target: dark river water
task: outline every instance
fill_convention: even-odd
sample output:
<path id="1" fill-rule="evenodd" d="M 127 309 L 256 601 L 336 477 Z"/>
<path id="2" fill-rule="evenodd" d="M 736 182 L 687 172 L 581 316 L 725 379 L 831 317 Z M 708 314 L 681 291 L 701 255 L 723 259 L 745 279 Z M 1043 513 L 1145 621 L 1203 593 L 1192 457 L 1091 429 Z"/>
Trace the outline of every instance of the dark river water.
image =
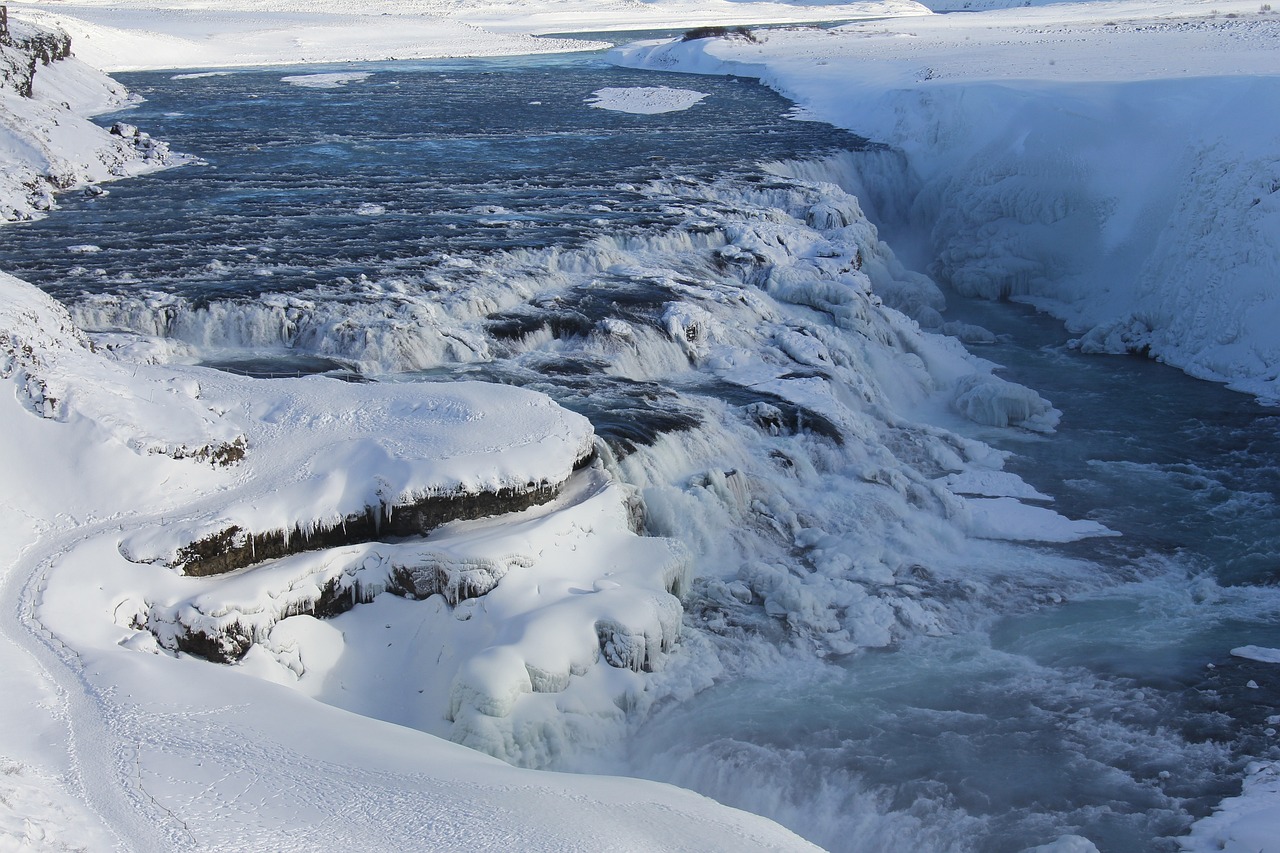
<path id="1" fill-rule="evenodd" d="M 113 184 L 107 197 L 62 199 L 62 210 L 39 222 L 4 228 L 0 268 L 36 283 L 69 304 L 79 322 L 98 331 L 124 329 L 169 338 L 182 358 L 256 374 L 331 371 L 347 375 L 449 378 L 460 373 L 539 388 L 588 415 L 619 454 L 707 420 L 705 401 L 734 404 L 727 390 L 629 377 L 567 341 L 614 320 L 661 329 L 664 306 L 715 266 L 657 277 L 646 265 L 655 245 L 672 257 L 705 251 L 709 223 L 739 213 L 748 192 L 791 192 L 755 164 L 867 147 L 864 141 L 817 123 L 788 120 L 789 103 L 753 82 L 619 70 L 589 57 L 386 64 L 337 69 L 242 71 L 211 76 L 120 75 L 146 102 L 120 116 L 205 163 Z M 766 666 L 660 710 L 604 768 L 670 780 L 774 818 L 832 850 L 1017 850 L 1075 832 L 1109 851 L 1171 850 L 1192 821 L 1235 790 L 1247 756 L 1280 756 L 1271 711 L 1280 703 L 1280 668 L 1230 656 L 1236 645 L 1280 646 L 1280 412 L 1142 359 L 1080 356 L 1055 321 L 1014 306 L 952 300 L 951 316 L 984 325 L 1001 337 L 978 354 L 1006 366 L 1004 375 L 1038 390 L 1065 413 L 1055 436 L 975 431 L 1012 455 L 1007 467 L 1055 498 L 1064 515 L 1101 521 L 1122 536 L 1017 552 L 1030 584 L 1044 561 L 1076 559 L 1088 590 L 994 611 L 950 636 L 916 636 L 883 651 Z M 646 117 L 592 108 L 586 102 L 599 88 L 673 85 L 708 94 L 686 111 Z M 334 71 L 367 75 L 330 89 L 291 86 L 283 76 Z M 416 338 L 443 307 L 482 330 Z M 502 342 L 540 340 L 516 356 L 503 355 Z M 551 272 L 569 283 L 540 291 Z"/>
<path id="2" fill-rule="evenodd" d="M 360 66 L 368 76 L 331 89 L 304 88 L 281 81 L 292 72 L 273 70 L 179 79 L 157 73 L 117 75 L 147 102 L 120 116 L 208 163 L 113 184 L 106 199 L 62 200 L 63 215 L 9 230 L 0 246 L 0 266 L 66 299 L 80 292 L 127 292 L 141 287 L 203 298 L 297 291 L 345 277 L 423 274 L 442 254 L 465 255 L 507 249 L 576 245 L 596 234 L 680 224 L 688 213 L 669 196 L 641 191 L 645 183 L 664 176 L 691 183 L 730 171 L 745 172 L 758 159 L 784 159 L 857 146 L 861 140 L 823 125 L 786 120 L 789 103 L 759 85 L 733 79 L 655 75 L 569 57 Z M 598 89 L 638 86 L 687 87 L 710 95 L 691 109 L 648 117 L 592 107 L 587 102 Z"/>

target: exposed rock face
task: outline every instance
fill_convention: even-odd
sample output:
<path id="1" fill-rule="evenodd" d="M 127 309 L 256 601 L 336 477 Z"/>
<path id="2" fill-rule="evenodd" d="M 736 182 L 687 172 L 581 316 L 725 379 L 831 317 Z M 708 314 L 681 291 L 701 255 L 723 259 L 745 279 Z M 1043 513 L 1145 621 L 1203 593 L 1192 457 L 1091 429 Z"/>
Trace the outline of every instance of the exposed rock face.
<path id="1" fill-rule="evenodd" d="M 61 30 L 41 30 L 18 23 L 10 24 L 6 7 L 0 5 L 0 86 L 14 90 L 24 97 L 31 97 L 34 76 L 38 68 L 71 56 L 71 40 L 69 35 Z"/>
<path id="2" fill-rule="evenodd" d="M 261 562 L 301 552 L 394 538 L 422 535 L 450 521 L 473 519 L 519 511 L 548 502 L 560 493 L 564 483 L 537 482 L 518 488 L 503 488 L 492 491 L 429 495 L 403 504 L 366 507 L 365 513 L 347 516 L 341 523 L 304 530 L 300 527 L 251 535 L 234 526 L 191 543 L 180 550 L 173 566 L 189 576 L 208 576 L 221 574 Z M 587 455 L 575 466 L 580 469 L 594 457 Z M 442 590 L 434 590 L 417 593 L 423 597 Z M 406 589 L 413 590 L 417 584 L 405 583 Z"/>

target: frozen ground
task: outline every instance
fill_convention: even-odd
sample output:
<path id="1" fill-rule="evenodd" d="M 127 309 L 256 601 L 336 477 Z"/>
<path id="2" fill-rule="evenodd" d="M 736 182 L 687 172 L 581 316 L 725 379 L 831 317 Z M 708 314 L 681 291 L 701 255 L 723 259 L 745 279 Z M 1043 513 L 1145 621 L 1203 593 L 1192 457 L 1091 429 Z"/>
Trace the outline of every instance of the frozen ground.
<path id="1" fill-rule="evenodd" d="M 526 774 L 429 736 L 357 715 L 361 699 L 313 703 L 315 681 L 371 689 L 367 674 L 338 668 L 334 633 L 305 614 L 329 583 L 382 585 L 406 561 L 449 579 L 523 577 L 554 609 L 539 615 L 495 596 L 492 616 L 453 619 L 443 642 L 480 638 L 471 657 L 443 668 L 453 721 L 481 740 L 503 737 L 512 697 L 530 697 L 513 723 L 538 729 L 554 711 L 590 718 L 618 710 L 649 657 L 666 651 L 670 592 L 680 586 L 679 554 L 630 533 L 626 496 L 598 470 L 569 475 L 581 444 L 517 463 L 518 480 L 561 482 L 560 495 L 506 527 L 466 524 L 437 534 L 424 553 L 361 545 L 279 561 L 271 576 L 227 575 L 217 603 L 240 602 L 258 651 L 243 664 L 263 679 L 169 656 L 159 623 L 199 628 L 230 613 L 201 607 L 201 581 L 165 569 L 176 542 L 286 513 L 300 528 L 361 507 L 405 457 L 353 424 L 336 424 L 361 485 L 326 482 L 332 502 L 298 515 L 297 501 L 269 497 L 280 476 L 302 488 L 309 473 L 262 455 L 226 468 L 209 464 L 221 450 L 274 435 L 281 450 L 307 457 L 330 432 L 272 432 L 280 418 L 320 423 L 324 412 L 288 406 L 253 383 L 168 368 L 127 367 L 90 352 L 59 309 L 18 281 L 3 278 L 5 373 L 1 564 L 12 567 L 4 578 L 3 765 L 0 830 L 15 842 L 51 849 L 311 849 L 318 826 L 334 846 L 368 849 L 503 847 L 517 837 L 526 849 L 726 849 L 803 847 L 803 842 L 768 823 L 669 788 L 628 781 Z M 798 101 L 802 117 L 833 121 L 896 146 L 904 157 L 869 175 L 834 159 L 812 175 L 856 192 L 890 235 L 938 262 L 932 271 L 963 290 L 1035 300 L 1080 328 L 1083 348 L 1140 350 L 1262 396 L 1278 397 L 1276 122 L 1276 19 L 1242 2 L 1049 6 L 980 16 L 915 17 L 821 32 L 771 33 L 762 44 L 726 38 L 629 52 L 626 61 L 694 71 L 759 75 Z M 526 32 L 860 16 L 922 7 L 644 4 L 387 4 L 282 6 L 244 2 L 210 11 L 193 4 L 29 4 L 36 17 L 54 15 L 81 38 L 78 54 L 110 67 L 180 67 L 531 51 Z M 73 118 L 121 96 L 70 62 L 43 73 L 38 100 L 5 99 L 4 200 L 19 216 L 48 207 L 47 192 L 163 165 L 155 147 L 133 133 L 113 138 Z M 1195 828 L 1191 849 L 1256 850 L 1276 839 L 1274 768 L 1258 767 L 1241 797 Z M 1034 496 L 986 471 L 949 485 L 970 503 Z M 959 408 L 1007 418 L 1019 394 L 977 379 Z M 547 549 L 631 554 L 616 580 L 590 560 L 541 560 Z M 673 311 L 670 326 L 696 346 L 717 342 L 705 317 Z M 831 357 L 816 341 L 778 330 L 776 344 L 798 362 Z M 351 641 L 370 648 L 384 609 L 409 603 L 379 596 Z M 463 485 L 427 465 L 400 494 Z M 346 390 L 391 416 L 405 392 Z M 930 351 L 932 374 L 920 386 L 973 373 Z M 609 632 L 586 627 L 601 616 L 580 599 L 619 600 Z M 777 602 L 803 609 L 812 599 L 778 581 Z M 1018 538 L 1026 515 L 1002 513 L 1003 538 Z M 1051 430 L 1054 412 L 1031 393 L 1032 417 Z M 725 478 L 706 485 L 732 507 L 735 483 Z M 893 403 L 907 409 L 922 402 L 911 389 Z M 897 365 L 890 375 L 927 375 L 923 367 Z M 489 393 L 475 407 L 509 405 Z M 1063 537 L 1088 531 L 1053 522 Z M 403 722 L 421 725 L 407 702 Z M 889 187 L 913 201 L 894 205 Z"/>

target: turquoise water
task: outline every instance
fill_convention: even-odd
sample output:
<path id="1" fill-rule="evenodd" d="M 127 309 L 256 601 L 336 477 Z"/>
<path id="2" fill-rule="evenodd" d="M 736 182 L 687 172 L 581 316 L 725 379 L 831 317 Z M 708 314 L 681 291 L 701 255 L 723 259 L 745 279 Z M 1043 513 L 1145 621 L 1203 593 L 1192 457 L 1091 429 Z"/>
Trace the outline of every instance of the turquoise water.
<path id="1" fill-rule="evenodd" d="M 1280 757 L 1273 716 L 1280 705 L 1280 667 L 1231 656 L 1230 649 L 1250 644 L 1280 648 L 1280 411 L 1142 358 L 1083 356 L 1069 348 L 1059 322 L 1018 306 L 952 299 L 951 316 L 987 326 L 1001 339 L 978 354 L 1007 366 L 1001 375 L 1036 388 L 1064 412 L 1058 433 L 1050 438 L 984 436 L 1014 453 L 1007 466 L 1050 495 L 1065 515 L 1099 520 L 1124 535 L 1041 550 L 1085 560 L 1081 581 L 1093 590 L 991 617 L 972 632 L 941 638 L 917 637 L 892 650 L 856 655 L 836 665 L 780 665 L 755 676 L 747 672 L 659 716 L 642 730 L 630 753 L 634 771 L 699 789 L 730 804 L 770 815 L 833 851 L 944 850 L 1018 851 L 1069 834 L 1084 835 L 1105 851 L 1176 850 L 1176 837 L 1224 796 L 1238 793 L 1238 776 L 1248 757 Z M 1033 554 L 1028 555 L 1022 583 L 1039 582 Z"/>

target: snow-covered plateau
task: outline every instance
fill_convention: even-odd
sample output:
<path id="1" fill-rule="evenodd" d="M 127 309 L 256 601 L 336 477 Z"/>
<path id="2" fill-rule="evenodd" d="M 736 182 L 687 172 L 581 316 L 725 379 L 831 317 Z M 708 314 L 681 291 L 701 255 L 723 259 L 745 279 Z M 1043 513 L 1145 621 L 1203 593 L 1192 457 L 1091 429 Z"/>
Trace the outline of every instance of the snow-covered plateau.
<path id="1" fill-rule="evenodd" d="M 770 164 L 759 182 L 663 180 L 641 189 L 686 217 L 677 228 L 593 239 L 573 249 L 513 250 L 441 270 L 426 293 L 361 280 L 327 302 L 320 291 L 242 300 L 100 293 L 66 307 L 33 286 L 0 272 L 0 720 L 0 848 L 150 850 L 812 850 L 781 825 L 666 784 L 550 771 L 625 737 L 653 711 L 760 668 L 836 658 L 958 632 L 1012 601 L 1051 601 L 1089 586 L 1078 561 L 1034 545 L 1112 536 L 1100 521 L 1063 516 L 986 442 L 1050 440 L 1063 412 L 964 349 L 993 338 L 983 328 L 943 320 L 943 293 L 912 264 L 963 294 L 1028 302 L 1066 321 L 1084 352 L 1139 352 L 1271 402 L 1280 396 L 1280 18 L 1250 2 L 1074 3 L 940 16 L 915 3 L 508 2 L 111 2 L 12 3 L 0 50 L 0 220 L 45 216 L 63 192 L 107 193 L 107 182 L 190 161 L 129 123 L 103 129 L 87 118 L 127 105 L 129 94 L 66 50 L 115 68 L 189 68 L 581 49 L 534 33 L 876 17 L 832 29 L 794 28 L 620 47 L 611 59 L 637 67 L 757 77 L 795 101 L 794 118 L 838 124 L 887 148 Z M 1189 850 L 1280 850 L 1280 792 L 1274 763 L 1257 762 L 1237 795 L 1177 842 Z M 192 364 L 203 350 L 286 348 L 337 359 L 366 378 L 471 366 L 484 382 L 343 381 L 327 376 L 258 380 Z M 642 117 L 703 106 L 696 80 L 687 88 L 597 89 L 593 105 Z M 356 92 L 369 74 L 357 68 L 286 76 L 303 90 Z M 626 412 L 625 430 L 609 432 L 551 398 L 558 393 Z M 1096 850 L 1090 840 L 1064 832 L 1039 850 Z M 1252 644 L 1233 653 L 1266 666 L 1276 649 Z M 607 310 L 596 296 L 602 281 L 618 288 Z"/>

